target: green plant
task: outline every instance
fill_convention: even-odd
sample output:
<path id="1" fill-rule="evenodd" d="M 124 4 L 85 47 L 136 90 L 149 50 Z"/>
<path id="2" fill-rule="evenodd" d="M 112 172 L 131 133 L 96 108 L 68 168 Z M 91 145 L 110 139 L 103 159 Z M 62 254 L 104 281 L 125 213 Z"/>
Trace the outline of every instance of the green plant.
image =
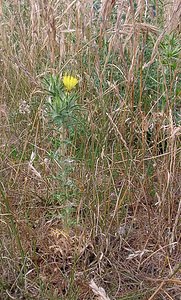
<path id="1" fill-rule="evenodd" d="M 78 97 L 76 93 L 70 93 L 71 89 L 67 91 L 60 80 L 59 74 L 54 76 L 52 74 L 48 79 L 44 79 L 48 90 L 49 96 L 47 104 L 49 111 L 50 116 L 55 124 L 59 128 L 63 127 L 67 129 L 72 126 L 75 123 L 76 119 L 76 111 L 80 111 L 80 107 L 76 102 L 76 101 Z"/>

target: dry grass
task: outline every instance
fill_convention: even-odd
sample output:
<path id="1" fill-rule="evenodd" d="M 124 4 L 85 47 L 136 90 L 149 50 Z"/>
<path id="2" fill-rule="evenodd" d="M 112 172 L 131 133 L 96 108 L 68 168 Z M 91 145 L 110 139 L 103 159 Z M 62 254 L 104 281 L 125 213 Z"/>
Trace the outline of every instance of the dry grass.
<path id="1" fill-rule="evenodd" d="M 1 42 L 0 47 L 1 56 L 0 131 L 0 212 L 1 260 L 0 299 L 80 300 L 97 299 L 142 300 L 165 299 L 180 300 L 181 280 L 181 227 L 180 218 L 181 212 L 180 131 L 180 111 L 181 105 L 179 76 L 180 68 L 180 51 L 179 47 L 180 29 L 179 21 L 181 10 L 180 1 L 170 1 L 164 5 L 156 1 L 126 1 L 122 0 L 82 1 L 31 0 L 13 1 L 0 1 Z M 69 139 L 64 156 L 61 155 L 62 139 L 61 131 L 51 121 L 45 110 L 48 97 L 42 80 L 51 74 L 62 74 L 67 71 L 74 72 L 79 77 L 78 100 L 81 110 L 79 115 L 81 124 L 72 135 L 68 132 L 65 138 Z"/>

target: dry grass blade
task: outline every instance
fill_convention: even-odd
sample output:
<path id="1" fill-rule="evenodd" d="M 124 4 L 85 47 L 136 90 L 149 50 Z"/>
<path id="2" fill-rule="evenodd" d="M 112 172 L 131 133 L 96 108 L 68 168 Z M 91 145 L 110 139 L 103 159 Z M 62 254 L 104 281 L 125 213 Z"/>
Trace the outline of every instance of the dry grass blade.
<path id="1" fill-rule="evenodd" d="M 42 178 L 41 174 L 37 171 L 33 165 L 33 160 L 34 162 L 35 156 L 36 156 L 34 152 L 32 152 L 31 155 L 30 160 L 28 164 L 28 170 L 32 172 L 33 176 L 34 174 L 36 178 L 37 177 L 41 179 Z"/>
<path id="2" fill-rule="evenodd" d="M 97 297 L 98 295 L 98 298 L 96 299 L 101 300 L 110 300 L 110 299 L 106 294 L 105 290 L 101 287 L 98 287 L 94 281 L 93 279 L 92 279 L 89 285 L 91 288 L 93 292 Z"/>

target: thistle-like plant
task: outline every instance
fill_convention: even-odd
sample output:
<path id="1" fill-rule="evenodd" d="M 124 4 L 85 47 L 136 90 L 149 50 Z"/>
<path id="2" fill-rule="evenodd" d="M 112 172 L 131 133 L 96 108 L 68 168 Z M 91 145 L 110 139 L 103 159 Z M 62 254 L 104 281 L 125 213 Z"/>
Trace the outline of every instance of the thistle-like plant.
<path id="1" fill-rule="evenodd" d="M 45 79 L 46 87 L 49 95 L 48 100 L 48 108 L 50 116 L 53 122 L 59 127 L 63 127 L 64 129 L 68 129 L 72 127 L 75 123 L 77 118 L 76 117 L 76 112 L 80 110 L 80 106 L 77 103 L 77 93 L 73 91 L 73 89 L 78 82 L 77 78 L 70 75 L 66 75 L 64 76 L 62 81 L 61 81 L 59 76 L 57 75 L 52 75 L 47 79 Z"/>

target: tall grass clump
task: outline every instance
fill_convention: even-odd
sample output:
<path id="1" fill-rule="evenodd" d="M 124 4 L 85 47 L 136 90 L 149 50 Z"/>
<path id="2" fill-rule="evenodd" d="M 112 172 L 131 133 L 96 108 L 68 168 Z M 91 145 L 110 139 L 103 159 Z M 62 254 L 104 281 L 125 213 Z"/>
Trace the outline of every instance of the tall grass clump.
<path id="1" fill-rule="evenodd" d="M 39 299 L 44 300 L 77 299 L 141 299 L 145 300 L 160 299 L 180 300 L 181 272 L 180 226 L 181 200 L 180 155 L 181 151 L 180 134 L 181 123 L 180 66 L 180 1 L 130 1 L 121 0 L 51 1 L 23 0 L 25 1 L 0 1 L 0 22 L 1 26 L 0 59 L 1 90 L 0 97 L 0 210 L 1 230 L 0 299 Z"/>

